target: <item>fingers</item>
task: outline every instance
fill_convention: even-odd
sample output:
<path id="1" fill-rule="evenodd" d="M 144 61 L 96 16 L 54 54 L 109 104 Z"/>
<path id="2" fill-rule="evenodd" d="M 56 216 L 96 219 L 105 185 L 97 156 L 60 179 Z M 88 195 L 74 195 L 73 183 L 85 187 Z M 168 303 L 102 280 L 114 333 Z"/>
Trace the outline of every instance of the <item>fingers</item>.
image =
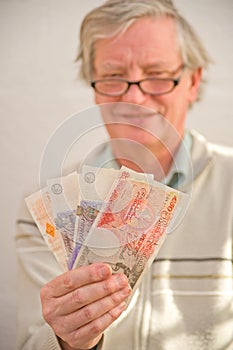
<path id="1" fill-rule="evenodd" d="M 125 306 L 125 299 L 130 295 L 131 291 L 130 287 L 126 287 L 118 291 L 91 304 L 88 304 L 80 309 L 76 311 L 71 314 L 64 316 L 60 318 L 61 324 L 59 321 L 58 328 L 62 327 L 66 333 L 72 333 L 78 328 L 82 327 L 96 319 L 100 318 L 105 314 L 116 308 L 121 305 L 124 310 L 123 304 Z M 56 331 L 60 331 L 57 328 Z"/>
<path id="2" fill-rule="evenodd" d="M 107 295 L 114 295 L 114 293 L 124 288 L 130 290 L 129 287 L 127 277 L 123 274 L 116 274 L 103 281 L 94 283 L 94 284 L 84 286 L 74 290 L 67 294 L 57 300 L 56 310 L 57 314 L 66 315 L 71 313 L 79 309 L 88 304 L 90 304 L 97 300 L 104 298 Z"/>
<path id="3" fill-rule="evenodd" d="M 97 263 L 88 266 L 84 266 L 74 270 L 65 273 L 59 276 L 44 286 L 41 291 L 41 299 L 43 316 L 45 320 L 53 329 L 56 335 L 61 338 L 64 342 L 75 348 L 87 348 L 95 344 L 100 337 L 103 331 L 120 315 L 125 308 L 125 302 L 132 290 L 129 286 L 127 277 L 123 274 L 118 274 L 112 275 L 112 271 L 109 265 L 101 263 Z"/>
<path id="4" fill-rule="evenodd" d="M 66 342 L 71 346 L 75 348 L 88 348 L 91 343 L 91 339 L 95 339 L 103 333 L 112 323 L 114 321 L 119 317 L 124 310 L 125 310 L 126 306 L 125 302 L 122 302 L 114 308 L 100 317 L 90 322 L 84 326 L 79 328 L 68 334 L 64 336 Z"/>
<path id="5" fill-rule="evenodd" d="M 109 265 L 101 263 L 98 263 L 90 265 L 81 267 L 67 272 L 59 276 L 44 286 L 41 292 L 43 298 L 59 297 L 64 295 L 70 292 L 87 284 L 98 282 L 111 276 L 112 271 Z"/>

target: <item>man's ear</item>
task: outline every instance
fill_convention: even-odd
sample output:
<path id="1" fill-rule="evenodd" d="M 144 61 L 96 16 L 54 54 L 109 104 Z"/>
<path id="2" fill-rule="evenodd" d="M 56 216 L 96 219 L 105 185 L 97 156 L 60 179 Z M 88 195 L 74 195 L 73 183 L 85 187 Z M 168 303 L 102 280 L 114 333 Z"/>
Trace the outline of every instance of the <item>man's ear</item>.
<path id="1" fill-rule="evenodd" d="M 199 89 L 201 81 L 202 75 L 202 68 L 200 67 L 190 73 L 190 87 L 189 102 L 192 103 L 197 99 Z"/>

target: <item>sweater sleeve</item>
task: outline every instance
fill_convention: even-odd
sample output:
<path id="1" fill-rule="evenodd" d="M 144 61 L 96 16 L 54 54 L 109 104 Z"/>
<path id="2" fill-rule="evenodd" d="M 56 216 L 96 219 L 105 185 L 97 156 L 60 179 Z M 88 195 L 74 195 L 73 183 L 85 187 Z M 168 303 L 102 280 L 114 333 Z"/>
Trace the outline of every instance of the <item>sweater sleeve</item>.
<path id="1" fill-rule="evenodd" d="M 48 324 L 46 324 L 42 316 L 40 297 L 40 290 L 43 285 L 63 272 L 59 266 L 52 253 L 47 246 L 32 219 L 25 205 L 23 204 L 19 219 L 17 223 L 16 244 L 16 250 L 18 261 L 17 286 L 17 349 L 24 350 L 61 350 L 58 341 L 53 331 Z"/>
<path id="2" fill-rule="evenodd" d="M 61 348 L 58 341 L 56 336 L 51 328 L 48 324 L 45 324 L 40 327 L 27 339 L 26 343 L 24 343 L 20 349 L 25 350 L 60 350 Z"/>

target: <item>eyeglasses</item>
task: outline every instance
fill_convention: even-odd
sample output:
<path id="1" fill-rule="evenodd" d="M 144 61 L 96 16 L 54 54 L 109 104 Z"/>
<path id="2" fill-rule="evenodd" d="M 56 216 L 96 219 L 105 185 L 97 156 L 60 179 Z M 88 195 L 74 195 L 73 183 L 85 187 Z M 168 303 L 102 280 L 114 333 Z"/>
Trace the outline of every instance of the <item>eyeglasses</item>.
<path id="1" fill-rule="evenodd" d="M 176 70 L 170 73 L 175 74 L 178 70 L 182 70 L 182 71 L 179 77 L 175 79 L 169 78 L 149 78 L 143 79 L 139 81 L 128 81 L 124 79 L 117 78 L 111 79 L 104 79 L 93 81 L 92 80 L 91 85 L 97 93 L 107 96 L 114 97 L 118 97 L 124 95 L 129 89 L 131 85 L 137 85 L 143 93 L 148 94 L 155 96 L 166 94 L 170 92 L 179 84 L 185 65 L 180 66 Z"/>

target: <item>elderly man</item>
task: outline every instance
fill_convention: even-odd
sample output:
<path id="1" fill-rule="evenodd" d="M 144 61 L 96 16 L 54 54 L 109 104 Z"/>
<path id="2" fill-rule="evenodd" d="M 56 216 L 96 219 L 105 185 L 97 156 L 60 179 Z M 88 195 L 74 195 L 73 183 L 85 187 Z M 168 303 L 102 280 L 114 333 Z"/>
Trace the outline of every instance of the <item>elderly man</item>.
<path id="1" fill-rule="evenodd" d="M 109 0 L 86 16 L 82 24 L 80 54 L 82 75 L 93 88 L 96 104 L 101 105 L 102 115 L 111 140 L 119 140 L 112 143 L 111 150 L 117 168 L 124 164 L 134 170 L 153 173 L 156 179 L 186 192 L 192 191 L 190 205 L 183 220 L 172 235 L 168 236 L 156 262 L 152 265 L 125 312 L 125 301 L 131 293 L 126 276 L 122 274 L 113 275 L 109 265 L 99 263 L 83 267 L 61 274 L 54 262 L 50 252 L 42 253 L 44 245 L 38 233 L 30 233 L 30 224 L 27 228 L 27 235 L 18 234 L 18 247 L 34 247 L 34 253 L 20 256 L 23 268 L 21 289 L 27 302 L 33 301 L 36 307 L 27 315 L 23 315 L 23 297 L 21 300 L 21 324 L 19 345 L 21 349 L 87 349 L 164 350 L 179 349 L 220 350 L 233 348 L 232 232 L 233 186 L 232 151 L 208 144 L 206 140 L 196 132 L 185 131 L 185 121 L 189 108 L 199 97 L 202 80 L 202 71 L 210 62 L 208 55 L 191 27 L 179 14 L 170 0 Z M 42 285 L 41 300 L 44 322 L 40 315 L 40 304 L 36 298 Z M 192 164 L 192 177 L 187 166 L 188 156 Z M 143 146 L 141 151 L 136 148 L 138 144 Z"/>

